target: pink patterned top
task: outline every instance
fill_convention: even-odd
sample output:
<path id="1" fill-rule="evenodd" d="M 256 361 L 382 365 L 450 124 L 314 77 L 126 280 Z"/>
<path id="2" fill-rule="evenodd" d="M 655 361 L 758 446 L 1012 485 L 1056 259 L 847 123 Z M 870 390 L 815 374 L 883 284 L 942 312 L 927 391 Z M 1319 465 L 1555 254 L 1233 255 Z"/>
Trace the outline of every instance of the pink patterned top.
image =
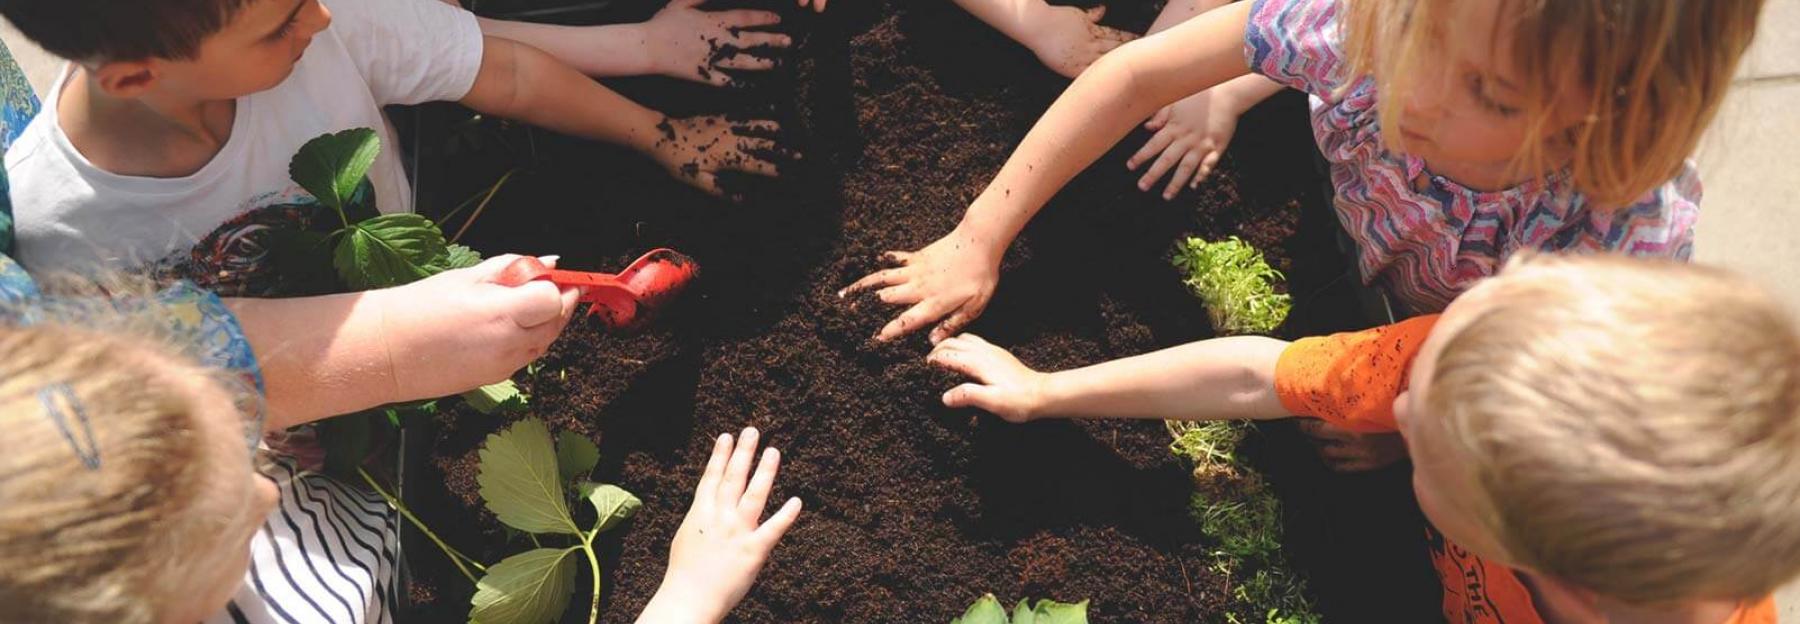
<path id="1" fill-rule="evenodd" d="M 1633 255 L 1687 259 L 1691 253 L 1702 188 L 1691 159 L 1676 177 L 1623 210 L 1594 210 L 1564 172 L 1501 191 L 1479 192 L 1430 172 L 1419 158 L 1386 150 L 1381 143 L 1373 79 L 1345 76 L 1349 68 L 1343 56 L 1339 0 L 1255 0 L 1246 32 L 1246 53 L 1251 69 L 1279 83 L 1311 94 L 1311 120 L 1316 140 L 1330 167 L 1338 219 L 1359 247 L 1358 267 L 1365 282 L 1378 285 L 1413 313 L 1440 312 L 1452 298 L 1499 269 L 1511 254 L 1522 249 L 1587 252 L 1620 252 Z"/>

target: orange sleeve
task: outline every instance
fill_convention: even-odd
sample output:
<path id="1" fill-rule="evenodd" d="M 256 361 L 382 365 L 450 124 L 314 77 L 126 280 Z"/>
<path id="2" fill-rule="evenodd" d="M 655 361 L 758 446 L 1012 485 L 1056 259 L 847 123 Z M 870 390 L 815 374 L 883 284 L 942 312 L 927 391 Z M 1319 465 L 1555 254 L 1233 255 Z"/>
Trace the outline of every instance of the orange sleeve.
<path id="1" fill-rule="evenodd" d="M 1320 418 L 1354 431 L 1365 432 L 1392 432 L 1398 430 L 1392 408 L 1393 401 L 1406 387 L 1411 364 L 1438 319 L 1438 315 L 1428 315 L 1369 330 L 1299 340 L 1285 349 L 1279 358 L 1275 376 L 1276 391 L 1281 404 L 1293 414 Z"/>
<path id="2" fill-rule="evenodd" d="M 1777 624 L 1778 619 L 1775 601 L 1772 595 L 1756 603 L 1742 606 L 1732 617 L 1727 624 Z"/>

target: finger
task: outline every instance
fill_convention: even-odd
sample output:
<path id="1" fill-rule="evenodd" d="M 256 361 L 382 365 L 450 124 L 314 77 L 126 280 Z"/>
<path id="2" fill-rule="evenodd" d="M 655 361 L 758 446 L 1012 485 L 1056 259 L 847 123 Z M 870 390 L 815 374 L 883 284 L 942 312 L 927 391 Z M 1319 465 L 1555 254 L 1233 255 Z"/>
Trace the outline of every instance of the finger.
<path id="1" fill-rule="evenodd" d="M 927 356 L 927 363 L 953 373 L 973 379 L 978 383 L 983 383 L 987 381 L 982 373 L 982 368 L 974 358 L 969 357 L 969 351 L 951 350 L 934 351 Z"/>
<path id="2" fill-rule="evenodd" d="M 564 316 L 564 292 L 549 280 L 535 280 L 525 284 L 507 289 L 503 293 L 500 303 L 505 306 L 511 319 L 520 329 L 532 329 L 555 321 Z"/>
<path id="3" fill-rule="evenodd" d="M 735 44 L 741 48 L 749 48 L 763 46 L 774 48 L 786 48 L 792 45 L 792 38 L 786 34 L 760 31 L 742 31 L 734 38 Z"/>
<path id="4" fill-rule="evenodd" d="M 771 447 L 763 451 L 761 460 L 738 506 L 739 515 L 753 526 L 761 517 L 779 468 L 780 454 L 778 450 Z"/>
<path id="5" fill-rule="evenodd" d="M 780 150 L 779 145 L 774 141 L 770 139 L 758 137 L 739 137 L 736 147 L 741 152 L 775 152 Z"/>
<path id="6" fill-rule="evenodd" d="M 1134 33 L 1109 27 L 1099 27 L 1097 34 L 1104 40 L 1113 44 L 1109 49 L 1118 45 L 1138 39 L 1140 36 Z"/>
<path id="7" fill-rule="evenodd" d="M 1101 5 L 1089 9 L 1083 10 L 1090 22 L 1097 23 L 1101 21 L 1106 12 L 1106 5 Z"/>
<path id="8" fill-rule="evenodd" d="M 821 12 L 825 10 L 827 2 L 827 0 L 817 0 L 816 9 L 817 12 Z"/>
<path id="9" fill-rule="evenodd" d="M 1172 106 L 1164 106 L 1155 113 L 1152 118 L 1145 123 L 1145 129 L 1152 131 L 1157 131 L 1164 127 L 1172 114 Z"/>
<path id="10" fill-rule="evenodd" d="M 978 312 L 971 309 L 975 307 L 971 304 L 965 304 L 954 312 L 934 329 L 929 338 L 934 343 L 938 342 L 955 335 L 974 319 Z"/>
<path id="11" fill-rule="evenodd" d="M 723 476 L 726 464 L 730 453 L 733 448 L 733 437 L 727 433 L 716 438 L 714 447 L 695 492 L 695 506 L 698 507 L 703 504 L 710 505 L 716 500 L 718 488 Z"/>
<path id="12" fill-rule="evenodd" d="M 582 289 L 573 287 L 560 290 L 562 307 L 561 316 L 564 317 L 564 322 L 573 317 L 576 308 L 583 293 Z"/>
<path id="13" fill-rule="evenodd" d="M 973 408 L 995 413 L 998 400 L 995 389 L 991 387 L 972 383 L 964 383 L 943 394 L 942 400 L 945 406 L 951 408 Z"/>
<path id="14" fill-rule="evenodd" d="M 914 305 L 901 315 L 883 327 L 876 337 L 878 342 L 886 342 L 912 332 L 944 316 L 947 306 L 941 298 L 924 300 Z"/>
<path id="15" fill-rule="evenodd" d="M 766 555 L 794 524 L 802 510 L 803 504 L 799 498 L 790 498 L 782 507 L 758 528 L 754 534 Z"/>
<path id="16" fill-rule="evenodd" d="M 1168 146 L 1173 142 L 1178 133 L 1164 129 L 1153 135 L 1127 162 L 1128 170 L 1136 171 L 1145 163 L 1167 150 Z M 1146 185 L 1140 184 L 1140 189 L 1147 189 Z"/>
<path id="17" fill-rule="evenodd" d="M 721 23 L 728 28 L 738 29 L 770 26 L 779 24 L 781 20 L 778 14 L 767 11 L 743 9 L 724 11 L 715 14 L 721 19 Z"/>
<path id="18" fill-rule="evenodd" d="M 740 53 L 720 59 L 714 63 L 714 68 L 750 71 L 762 71 L 774 68 L 776 63 L 774 59 L 765 57 Z"/>
<path id="19" fill-rule="evenodd" d="M 889 261 L 904 264 L 910 264 L 911 259 L 915 252 L 897 251 L 889 251 L 884 254 L 884 258 Z"/>
<path id="20" fill-rule="evenodd" d="M 491 283 L 506 286 L 513 286 L 522 285 L 523 281 L 508 282 L 509 278 L 515 278 L 508 269 L 525 256 L 517 254 L 504 254 L 485 259 L 473 267 L 461 270 L 458 275 L 470 276 L 475 283 Z"/>
<path id="21" fill-rule="evenodd" d="M 876 296 L 884 303 L 892 305 L 908 305 L 916 303 L 922 299 L 915 282 L 909 282 L 882 289 Z"/>
<path id="22" fill-rule="evenodd" d="M 726 167 L 726 169 L 768 177 L 779 177 L 779 167 L 772 161 L 749 154 L 740 148 L 738 157 L 729 159 L 730 163 Z"/>
<path id="23" fill-rule="evenodd" d="M 780 130 L 780 123 L 766 119 L 733 124 L 732 132 L 740 136 L 775 136 Z"/>
<path id="24" fill-rule="evenodd" d="M 1181 189 L 1189 180 L 1197 169 L 1201 160 L 1200 154 L 1190 150 L 1180 160 L 1174 171 L 1164 192 L 1163 197 L 1165 201 L 1174 199 Z"/>
<path id="25" fill-rule="evenodd" d="M 717 503 L 721 509 L 731 509 L 735 507 L 743 495 L 760 434 L 754 427 L 743 430 L 729 459 L 717 491 Z"/>
<path id="26" fill-rule="evenodd" d="M 696 8 L 709 0 L 675 0 L 668 5 L 673 8 Z"/>
<path id="27" fill-rule="evenodd" d="M 905 268 L 894 268 L 879 271 L 864 277 L 848 287 L 839 292 L 839 298 L 868 289 L 881 288 L 905 282 L 907 277 Z"/>
<path id="28" fill-rule="evenodd" d="M 1222 150 L 1216 149 L 1208 152 L 1201 162 L 1197 174 L 1193 180 L 1191 186 L 1196 189 L 1202 180 L 1211 175 L 1220 159 Z"/>
<path id="29" fill-rule="evenodd" d="M 1162 153 L 1139 180 L 1139 189 L 1148 192 L 1152 186 L 1177 164 L 1184 150 L 1177 146 L 1172 146 Z"/>

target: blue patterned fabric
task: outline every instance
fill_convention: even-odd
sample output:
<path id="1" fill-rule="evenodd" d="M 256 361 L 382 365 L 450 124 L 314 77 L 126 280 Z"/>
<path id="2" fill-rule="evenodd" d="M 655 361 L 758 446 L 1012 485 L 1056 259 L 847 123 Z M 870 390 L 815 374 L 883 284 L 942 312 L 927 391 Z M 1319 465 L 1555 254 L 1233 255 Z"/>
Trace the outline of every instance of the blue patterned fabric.
<path id="1" fill-rule="evenodd" d="M 0 44 L 0 153 L 9 147 L 39 110 L 39 101 L 23 73 L 4 44 Z M 4 236 L 0 236 L 0 254 L 11 255 L 13 242 L 13 224 L 10 191 L 4 172 L 0 170 L 0 232 L 4 232 Z"/>

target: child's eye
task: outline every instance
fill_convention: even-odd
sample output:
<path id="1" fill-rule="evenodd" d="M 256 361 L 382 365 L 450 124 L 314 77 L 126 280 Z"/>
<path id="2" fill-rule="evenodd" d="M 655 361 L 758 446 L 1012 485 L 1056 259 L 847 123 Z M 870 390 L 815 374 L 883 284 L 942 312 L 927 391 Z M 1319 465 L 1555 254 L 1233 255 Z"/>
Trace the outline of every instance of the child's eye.
<path id="1" fill-rule="evenodd" d="M 1488 95 L 1484 77 L 1478 73 L 1469 73 L 1468 78 L 1468 83 L 1471 94 L 1480 106 L 1503 117 L 1512 117 L 1519 114 L 1520 110 L 1516 107 L 1500 103 Z"/>

